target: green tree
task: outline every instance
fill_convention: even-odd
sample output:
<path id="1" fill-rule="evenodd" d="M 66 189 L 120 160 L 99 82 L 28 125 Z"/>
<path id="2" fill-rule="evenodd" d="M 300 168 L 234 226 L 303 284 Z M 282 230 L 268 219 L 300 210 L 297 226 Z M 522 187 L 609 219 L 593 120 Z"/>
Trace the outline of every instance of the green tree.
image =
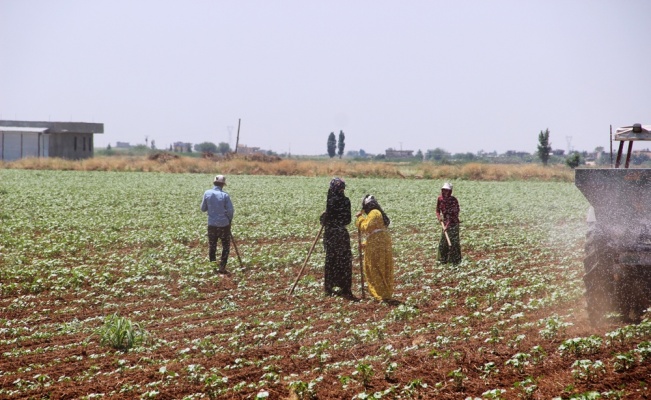
<path id="1" fill-rule="evenodd" d="M 218 146 L 211 142 L 201 142 L 203 143 L 195 144 L 194 146 L 194 150 L 198 152 L 205 153 L 217 153 L 218 151 Z"/>
<path id="2" fill-rule="evenodd" d="M 579 166 L 582 162 L 580 154 L 578 152 L 574 152 L 566 158 L 566 165 L 571 168 L 573 169 Z"/>
<path id="3" fill-rule="evenodd" d="M 141 144 L 137 144 L 139 145 L 132 146 L 129 150 L 130 153 L 137 154 L 147 154 L 149 150 L 147 146 L 148 145 Z"/>
<path id="4" fill-rule="evenodd" d="M 335 134 L 331 132 L 328 138 L 327 145 L 327 149 L 329 157 L 332 158 L 336 155 L 336 144 L 337 146 Z"/>
<path id="5" fill-rule="evenodd" d="M 343 131 L 341 129 L 338 138 L 338 144 L 337 142 L 338 152 L 339 158 L 341 159 L 344 152 L 345 144 L 345 136 Z"/>
<path id="6" fill-rule="evenodd" d="M 450 153 L 449 153 L 443 149 L 436 147 L 438 148 L 436 148 L 432 150 L 428 150 L 426 154 L 426 158 L 432 160 L 439 162 L 441 162 L 445 160 L 450 157 Z"/>
<path id="7" fill-rule="evenodd" d="M 220 142 L 218 146 L 218 152 L 222 154 L 226 154 L 232 151 L 229 144 L 225 142 Z"/>
<path id="8" fill-rule="evenodd" d="M 537 152 L 538 156 L 541 160 L 544 166 L 547 166 L 549 159 L 549 155 L 552 149 L 551 144 L 549 141 L 549 131 L 547 128 L 545 131 L 541 131 L 539 135 L 539 144 L 537 148 Z"/>
<path id="9" fill-rule="evenodd" d="M 455 153 L 452 157 L 453 159 L 458 160 L 464 162 L 468 162 L 472 161 L 476 158 L 475 154 L 474 154 L 470 152 L 465 152 L 467 153 Z"/>

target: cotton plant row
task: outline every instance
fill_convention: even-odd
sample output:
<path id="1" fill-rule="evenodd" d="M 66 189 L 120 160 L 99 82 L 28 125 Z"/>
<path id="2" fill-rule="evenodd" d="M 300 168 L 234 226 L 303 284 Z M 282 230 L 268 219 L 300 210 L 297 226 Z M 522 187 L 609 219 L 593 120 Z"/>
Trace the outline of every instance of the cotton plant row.
<path id="1" fill-rule="evenodd" d="M 575 321 L 582 300 L 581 257 L 586 202 L 571 184 L 531 182 L 457 182 L 454 191 L 461 204 L 462 238 L 465 261 L 457 267 L 436 264 L 435 251 L 441 231 L 432 213 L 440 182 L 372 179 L 347 179 L 347 192 L 355 212 L 364 193 L 374 194 L 392 220 L 391 230 L 396 266 L 396 306 L 389 306 L 367 298 L 357 303 L 322 296 L 323 247 L 318 245 L 292 298 L 286 294 L 315 237 L 329 178 L 230 176 L 227 188 L 237 208 L 233 231 L 245 266 L 241 269 L 232 248 L 229 277 L 215 276 L 206 260 L 205 217 L 198 209 L 201 192 L 210 184 L 211 176 L 0 170 L 0 204 L 5 212 L 0 230 L 1 305 L 8 312 L 0 320 L 0 355 L 14 367 L 0 372 L 4 382 L 0 395 L 29 396 L 86 381 L 102 389 L 96 396 L 203 398 L 207 397 L 278 398 L 292 394 L 299 398 L 389 398 L 464 397 L 493 398 L 539 396 L 540 371 L 556 363 L 568 383 L 562 398 L 589 393 L 587 388 L 605 374 L 626 374 L 649 366 L 649 339 L 645 324 L 577 336 Z M 114 345 L 115 340 L 99 340 L 116 320 L 134 344 Z M 350 226 L 355 259 L 353 289 L 359 293 L 356 229 Z M 52 187 L 37 198 L 26 195 L 43 179 Z M 75 373 L 60 374 L 58 365 L 76 365 Z M 137 371 L 146 371 L 150 379 L 144 383 L 134 378 Z M 481 382 L 482 391 L 468 393 L 471 381 Z M 507 388 L 492 386 L 506 379 L 512 382 Z M 106 382 L 123 382 L 118 390 Z"/>

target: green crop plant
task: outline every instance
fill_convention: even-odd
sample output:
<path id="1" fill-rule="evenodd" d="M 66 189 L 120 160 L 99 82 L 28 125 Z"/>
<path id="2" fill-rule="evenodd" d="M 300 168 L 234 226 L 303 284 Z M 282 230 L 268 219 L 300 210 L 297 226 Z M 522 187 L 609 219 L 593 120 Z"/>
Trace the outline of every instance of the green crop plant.
<path id="1" fill-rule="evenodd" d="M 530 376 L 523 380 L 514 383 L 513 386 L 515 389 L 519 391 L 518 396 L 523 399 L 528 400 L 534 398 L 534 394 L 538 389 L 538 380 Z"/>
<path id="2" fill-rule="evenodd" d="M 463 372 L 461 368 L 459 368 L 449 372 L 447 375 L 450 380 L 455 391 L 460 391 L 464 388 L 464 384 L 467 379 L 467 375 Z"/>
<path id="3" fill-rule="evenodd" d="M 401 390 L 401 394 L 405 395 L 407 399 L 408 398 L 419 398 L 419 391 L 427 389 L 428 385 L 422 379 L 418 378 L 409 381 Z"/>
<path id="4" fill-rule="evenodd" d="M 503 395 L 506 393 L 506 389 L 492 389 L 482 393 L 482 398 L 493 400 L 500 400 L 504 399 Z"/>
<path id="5" fill-rule="evenodd" d="M 317 398 L 316 391 L 317 385 L 324 379 L 321 377 L 316 378 L 316 379 L 306 382 L 299 380 L 294 381 L 290 382 L 289 387 L 290 391 L 296 395 L 299 400 L 312 400 Z"/>
<path id="6" fill-rule="evenodd" d="M 524 373 L 525 368 L 530 365 L 531 354 L 526 353 L 518 353 L 514 355 L 509 359 L 504 364 L 510 366 L 514 369 L 520 374 Z"/>
<path id="7" fill-rule="evenodd" d="M 137 323 L 131 321 L 125 317 L 115 314 L 106 317 L 103 325 L 96 332 L 100 340 L 100 344 L 109 346 L 115 349 L 125 351 L 139 345 L 144 344 L 148 341 L 149 337 L 148 333 Z"/>
<path id="8" fill-rule="evenodd" d="M 643 362 L 648 362 L 649 359 L 651 359 L 651 341 L 645 341 L 638 344 L 636 349 L 634 349 L 634 352 L 638 354 L 640 359 L 640 362 L 645 363 Z"/>
<path id="9" fill-rule="evenodd" d="M 389 364 L 388 362 L 384 370 L 384 375 L 385 379 L 389 381 L 393 380 L 395 373 L 398 368 L 398 363 L 396 362 L 390 362 Z"/>
<path id="10" fill-rule="evenodd" d="M 575 379 L 589 381 L 593 381 L 606 372 L 604 363 L 600 360 L 594 361 L 585 359 L 581 360 L 577 360 L 571 365 L 572 370 L 572 374 Z"/>
<path id="11" fill-rule="evenodd" d="M 538 364 L 542 363 L 547 356 L 547 353 L 543 347 L 539 345 L 537 345 L 531 348 L 530 352 L 532 361 L 534 364 Z"/>
<path id="12" fill-rule="evenodd" d="M 356 365 L 355 370 L 351 375 L 357 380 L 367 389 L 371 380 L 375 373 L 373 366 L 365 362 L 361 362 Z"/>
<path id="13" fill-rule="evenodd" d="M 492 376 L 495 376 L 499 374 L 499 370 L 497 367 L 496 363 L 491 361 L 486 363 L 481 367 L 477 368 L 480 373 L 482 379 L 486 380 Z"/>
<path id="14" fill-rule="evenodd" d="M 576 356 L 582 356 L 596 353 L 600 349 L 603 339 L 595 335 L 588 337 L 583 337 L 568 339 L 561 344 L 558 349 L 561 355 L 565 356 L 569 354 Z"/>
<path id="15" fill-rule="evenodd" d="M 613 369 L 617 372 L 622 372 L 630 369 L 634 367 L 635 363 L 635 355 L 634 351 L 626 351 L 628 352 L 618 353 L 614 355 L 612 361 Z"/>

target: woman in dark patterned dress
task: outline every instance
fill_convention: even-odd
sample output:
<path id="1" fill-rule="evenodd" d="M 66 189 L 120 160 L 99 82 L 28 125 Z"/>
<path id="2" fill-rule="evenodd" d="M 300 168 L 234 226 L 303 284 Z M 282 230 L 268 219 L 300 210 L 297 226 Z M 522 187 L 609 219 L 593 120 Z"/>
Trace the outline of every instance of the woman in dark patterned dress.
<path id="1" fill-rule="evenodd" d="M 351 289 L 352 283 L 352 255 L 349 232 L 346 227 L 351 221 L 351 203 L 344 193 L 345 183 L 343 179 L 336 177 L 331 180 L 327 198 L 326 210 L 321 216 L 321 223 L 324 227 L 325 268 L 324 275 L 324 288 L 327 295 L 340 295 L 346 297 L 353 297 Z"/>

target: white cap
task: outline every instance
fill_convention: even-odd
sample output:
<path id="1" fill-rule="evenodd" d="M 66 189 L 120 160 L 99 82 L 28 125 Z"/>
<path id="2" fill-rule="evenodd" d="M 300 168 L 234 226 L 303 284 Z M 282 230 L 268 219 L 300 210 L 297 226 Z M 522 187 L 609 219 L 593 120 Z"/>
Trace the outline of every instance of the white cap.
<path id="1" fill-rule="evenodd" d="M 452 183 L 451 185 L 449 182 L 445 182 L 443 186 L 442 185 L 442 189 L 451 190 L 453 189 Z"/>
<path id="2" fill-rule="evenodd" d="M 369 196 L 365 197 L 363 201 L 364 205 L 368 204 L 376 199 L 374 197 L 373 195 L 367 195 Z"/>
<path id="3" fill-rule="evenodd" d="M 216 184 L 220 183 L 224 185 L 226 184 L 226 180 L 225 176 L 221 175 L 216 175 L 214 179 L 213 183 Z"/>

